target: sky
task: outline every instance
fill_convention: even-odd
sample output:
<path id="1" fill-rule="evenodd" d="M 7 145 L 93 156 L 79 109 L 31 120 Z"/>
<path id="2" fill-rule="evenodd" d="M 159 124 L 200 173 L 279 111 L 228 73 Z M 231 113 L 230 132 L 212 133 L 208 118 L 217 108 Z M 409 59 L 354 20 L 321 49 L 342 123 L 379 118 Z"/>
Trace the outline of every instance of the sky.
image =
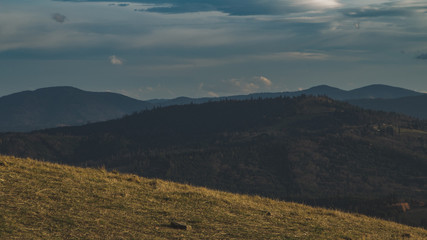
<path id="1" fill-rule="evenodd" d="M 112 91 L 143 100 L 158 98 L 225 96 L 258 92 L 271 92 L 294 91 L 324 84 L 347 90 L 373 84 L 386 84 L 427 93 L 427 1 L 423 0 L 196 0 L 136 0 L 132 1 L 62 0 L 0 0 L 0 96 L 22 91 L 54 86 L 71 86 L 90 91 Z"/>

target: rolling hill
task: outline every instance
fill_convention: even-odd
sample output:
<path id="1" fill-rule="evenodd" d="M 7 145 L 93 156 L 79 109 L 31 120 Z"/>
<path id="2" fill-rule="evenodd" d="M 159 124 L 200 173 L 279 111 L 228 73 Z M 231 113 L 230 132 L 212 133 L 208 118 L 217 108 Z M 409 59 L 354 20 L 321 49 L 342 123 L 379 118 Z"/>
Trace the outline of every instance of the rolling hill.
<path id="1" fill-rule="evenodd" d="M 344 97 L 340 98 L 335 98 L 339 100 L 362 99 L 388 99 L 405 97 L 422 95 L 422 93 L 397 87 L 379 84 L 376 84 L 363 87 L 348 91 Z"/>
<path id="2" fill-rule="evenodd" d="M 320 85 L 304 90 L 292 92 L 261 93 L 213 98 L 195 98 L 181 97 L 173 99 L 159 99 L 147 100 L 154 105 L 163 107 L 166 106 L 192 104 L 198 104 L 215 101 L 228 100 L 243 100 L 263 98 L 292 97 L 304 95 L 323 96 L 327 96 L 333 99 L 348 102 L 354 105 L 367 109 L 378 110 L 405 114 L 416 118 L 427 119 L 427 101 L 426 94 L 402 88 L 379 84 L 375 84 L 347 91 L 325 85 Z"/>
<path id="3" fill-rule="evenodd" d="M 193 103 L 204 103 L 212 101 L 227 100 L 245 100 L 261 98 L 293 97 L 303 95 L 323 96 L 327 96 L 333 99 L 338 100 L 368 99 L 389 99 L 423 95 L 422 93 L 402 88 L 379 84 L 375 84 L 347 91 L 325 85 L 320 85 L 305 90 L 290 92 L 262 93 L 255 93 L 247 95 L 240 95 L 223 97 L 201 98 L 195 98 L 181 97 L 173 99 L 157 99 L 149 100 L 147 101 L 157 106 L 162 106 L 181 105 Z"/>
<path id="4" fill-rule="evenodd" d="M 366 109 L 379 110 L 383 111 L 396 112 L 404 114 L 422 119 L 427 119 L 427 94 L 424 95 L 405 97 L 394 99 L 358 99 L 346 101 L 351 104 L 359 106 Z"/>
<path id="5" fill-rule="evenodd" d="M 2 154 L 34 158 L 80 166 L 104 167 L 142 176 L 169 180 L 239 193 L 254 194 L 275 198 L 344 209 L 417 225 L 426 224 L 425 216 L 405 221 L 406 215 L 424 210 L 422 203 L 427 202 L 427 122 L 396 114 L 366 110 L 324 97 L 301 96 L 294 98 L 259 99 L 240 101 L 225 101 L 167 107 L 149 110 L 119 119 L 77 127 L 57 128 L 25 134 L 13 133 L 0 135 L 0 150 Z M 397 203 L 411 201 L 411 212 L 404 212 L 392 206 Z"/>
<path id="6" fill-rule="evenodd" d="M 44 88 L 33 91 L 26 91 L 0 97 L 0 113 L 2 117 L 0 121 L 0 132 L 24 132 L 62 126 L 73 126 L 119 118 L 127 114 L 157 107 L 191 104 L 200 104 L 214 101 L 235 100 L 246 100 L 262 98 L 291 97 L 306 95 L 321 96 L 325 95 L 337 100 L 345 100 L 362 107 L 387 111 L 391 110 L 417 117 L 427 117 L 427 111 L 424 107 L 426 102 L 421 93 L 405 89 L 383 85 L 373 85 L 349 91 L 322 85 L 305 90 L 293 92 L 261 93 L 213 98 L 195 98 L 181 97 L 173 99 L 155 99 L 144 101 L 133 99 L 119 94 L 107 92 L 90 92 L 71 87 L 56 87 Z M 383 99 L 392 99 L 406 97 L 407 99 L 388 101 Z M 354 99 L 365 99 L 360 101 Z"/>
<path id="7" fill-rule="evenodd" d="M 19 158 L 0 156 L 0 238 L 5 239 L 320 239 L 427 239 L 427 233 L 425 229 L 410 227 L 372 218 L 330 210 L 309 207 L 294 203 L 283 202 L 260 197 L 233 194 L 154 179 L 148 179 L 133 175 L 108 172 L 104 169 L 86 169 L 66 166 Z"/>
<path id="8" fill-rule="evenodd" d="M 33 91 L 26 91 L 4 96 L 0 98 L 0 114 L 2 117 L 0 120 L 0 131 L 4 132 L 9 131 L 25 131 L 62 126 L 77 125 L 82 125 L 91 122 L 103 121 L 121 117 L 126 114 L 130 114 L 136 111 L 140 111 L 153 106 L 149 103 L 130 98 L 116 93 L 100 92 L 90 92 L 84 91 L 71 87 L 51 87 L 49 88 L 44 88 Z"/>

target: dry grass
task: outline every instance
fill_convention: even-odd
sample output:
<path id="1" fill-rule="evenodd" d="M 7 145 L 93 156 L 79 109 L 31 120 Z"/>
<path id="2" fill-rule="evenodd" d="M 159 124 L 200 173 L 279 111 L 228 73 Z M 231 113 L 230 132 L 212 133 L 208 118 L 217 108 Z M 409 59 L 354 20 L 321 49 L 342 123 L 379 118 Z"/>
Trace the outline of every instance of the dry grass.
<path id="1" fill-rule="evenodd" d="M 400 131 L 401 134 L 417 134 L 426 135 L 427 133 L 427 131 L 419 130 L 420 129 L 415 129 L 401 128 Z"/>
<path id="2" fill-rule="evenodd" d="M 85 169 L 10 157 L 0 157 L 0 239 L 427 239 L 427 231 L 419 228 L 414 228 L 376 219 L 292 203 L 277 201 L 266 198 L 232 194 L 164 181 L 108 172 L 103 169 Z M 173 229 L 170 223 L 174 221 L 182 223 L 192 227 L 187 230 Z"/>

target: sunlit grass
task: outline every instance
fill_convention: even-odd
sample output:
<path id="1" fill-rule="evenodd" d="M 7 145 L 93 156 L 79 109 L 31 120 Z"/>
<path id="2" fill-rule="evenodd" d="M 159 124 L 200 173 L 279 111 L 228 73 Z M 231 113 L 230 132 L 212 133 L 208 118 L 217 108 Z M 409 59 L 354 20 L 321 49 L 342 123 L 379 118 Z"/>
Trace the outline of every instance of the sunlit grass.
<path id="1" fill-rule="evenodd" d="M 285 202 L 254 196 L 240 195 L 216 191 L 154 179 L 148 179 L 133 175 L 108 172 L 104 169 L 85 169 L 11 157 L 0 157 L 0 239 L 427 239 L 427 231 L 419 228 L 414 228 L 368 217 Z M 182 223 L 187 226 L 187 230 L 182 230 L 171 227 L 172 222 Z"/>

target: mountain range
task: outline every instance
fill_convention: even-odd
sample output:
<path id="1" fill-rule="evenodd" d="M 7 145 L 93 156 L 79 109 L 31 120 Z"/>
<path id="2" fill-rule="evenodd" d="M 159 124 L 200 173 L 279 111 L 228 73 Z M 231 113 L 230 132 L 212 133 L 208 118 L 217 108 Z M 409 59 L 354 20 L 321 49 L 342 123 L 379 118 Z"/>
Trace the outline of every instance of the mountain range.
<path id="1" fill-rule="evenodd" d="M 260 93 L 255 93 L 247 95 L 241 95 L 221 97 L 203 98 L 193 98 L 181 97 L 173 99 L 159 99 L 149 100 L 147 101 L 157 106 L 165 106 L 186 104 L 195 103 L 203 103 L 211 101 L 222 100 L 226 99 L 233 100 L 244 100 L 254 98 L 264 98 L 287 97 L 291 97 L 303 95 L 312 95 L 316 96 L 325 95 L 333 99 L 346 101 L 356 99 L 394 99 L 404 97 L 410 97 L 423 95 L 422 93 L 402 88 L 394 87 L 386 85 L 375 84 L 348 91 L 325 85 L 316 86 L 305 90 L 290 92 Z"/>
<path id="2" fill-rule="evenodd" d="M 405 223 L 421 226 L 427 222 L 423 203 L 427 202 L 427 122 L 398 114 L 366 110 L 331 98 L 302 95 L 297 97 L 257 98 L 246 100 L 225 100 L 198 104 L 178 105 L 148 110 L 119 119 L 73 127 L 64 127 L 26 133 L 0 133 L 0 154 L 40 159 L 73 165 L 95 167 L 104 166 L 108 169 L 137 174 L 145 177 L 158 178 L 239 193 L 254 194 L 284 200 L 289 200 L 359 212 L 397 221 L 411 220 Z M 393 205 L 402 202 L 415 201 L 411 206 L 411 211 L 400 212 Z"/>
<path id="3" fill-rule="evenodd" d="M 106 92 L 90 92 L 71 87 L 56 87 L 44 88 L 33 91 L 26 91 L 0 97 L 0 113 L 2 117 L 0 121 L 0 132 L 17 131 L 23 132 L 52 127 L 81 125 L 91 122 L 96 122 L 119 118 L 123 116 L 155 107 L 162 107 L 174 105 L 195 104 L 225 100 L 242 100 L 260 98 L 290 97 L 302 95 L 325 95 L 333 99 L 347 101 L 355 105 L 368 109 L 398 112 L 420 118 L 427 118 L 427 109 L 423 106 L 427 105 L 427 95 L 406 89 L 376 84 L 348 91 L 324 85 L 318 86 L 305 90 L 293 92 L 261 93 L 212 98 L 195 98 L 181 97 L 173 99 L 155 99 L 143 101 L 124 96 L 116 93 Z"/>

